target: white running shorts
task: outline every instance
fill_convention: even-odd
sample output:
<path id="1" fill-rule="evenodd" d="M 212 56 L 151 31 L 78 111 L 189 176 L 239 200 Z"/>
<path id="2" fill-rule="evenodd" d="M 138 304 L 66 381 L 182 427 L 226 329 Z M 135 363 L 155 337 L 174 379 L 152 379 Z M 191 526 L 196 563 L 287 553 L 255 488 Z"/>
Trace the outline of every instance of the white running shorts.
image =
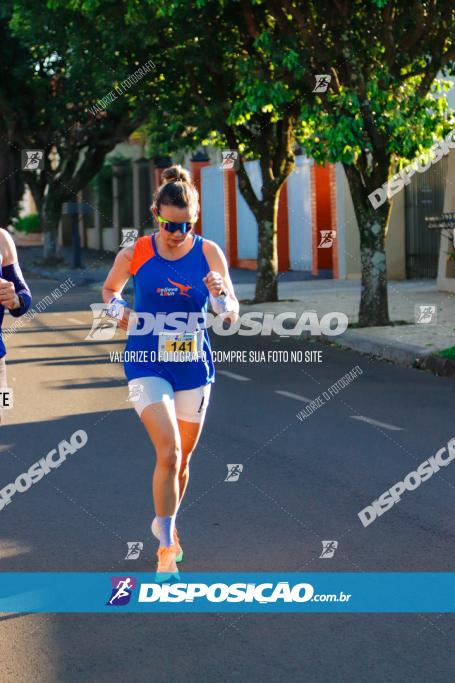
<path id="1" fill-rule="evenodd" d="M 161 377 L 153 376 L 146 376 L 129 381 L 129 398 L 140 418 L 145 407 L 151 404 L 162 402 L 173 404 L 177 418 L 189 422 L 200 423 L 205 416 L 210 397 L 211 383 L 187 390 L 174 391 L 170 383 Z"/>

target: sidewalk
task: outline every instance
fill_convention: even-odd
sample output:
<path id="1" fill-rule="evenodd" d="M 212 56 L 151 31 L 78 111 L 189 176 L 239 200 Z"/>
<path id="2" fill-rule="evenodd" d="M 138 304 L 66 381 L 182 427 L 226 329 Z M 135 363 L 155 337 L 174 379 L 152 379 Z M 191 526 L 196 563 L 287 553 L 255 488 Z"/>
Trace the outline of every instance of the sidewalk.
<path id="1" fill-rule="evenodd" d="M 18 255 L 22 270 L 29 275 L 61 281 L 71 277 L 76 284 L 85 285 L 103 282 L 115 258 L 115 253 L 86 249 L 81 249 L 82 259 L 82 269 L 72 269 L 72 261 L 73 251 L 71 247 L 64 247 L 60 249 L 64 262 L 57 266 L 42 267 L 38 262 L 42 259 L 42 246 L 23 246 L 21 241 L 17 241 L 15 236 L 15 241 L 18 248 Z"/>
<path id="2" fill-rule="evenodd" d="M 339 345 L 406 365 L 418 365 L 424 367 L 430 355 L 455 345 L 455 295 L 437 291 L 435 281 L 393 281 L 388 284 L 390 320 L 410 323 L 384 327 L 349 329 L 341 336 L 328 338 Z M 326 313 L 341 311 L 348 316 L 350 323 L 357 323 L 360 297 L 360 283 L 356 281 L 338 280 L 307 280 L 298 272 L 282 273 L 279 280 L 279 302 L 263 304 L 249 304 L 254 295 L 256 273 L 248 270 L 232 269 L 231 274 L 241 306 L 241 313 L 254 310 L 274 313 L 295 312 L 298 318 L 304 311 L 315 310 L 319 319 Z M 114 257 L 112 253 L 83 249 L 83 269 L 77 271 L 70 268 L 72 248 L 62 249 L 66 264 L 55 268 L 42 269 L 34 263 L 41 258 L 41 248 L 33 246 L 19 249 L 19 258 L 25 274 L 63 281 L 70 276 L 77 285 L 87 285 L 97 293 L 112 264 Z M 415 305 L 437 305 L 437 324 L 415 324 Z M 124 292 L 128 295 L 132 295 L 132 287 L 130 282 Z M 450 365 L 451 362 L 442 361 L 440 365 Z"/>
<path id="3" fill-rule="evenodd" d="M 421 361 L 431 354 L 455 345 L 455 295 L 438 291 L 434 281 L 391 281 L 388 286 L 390 320 L 411 323 L 384 327 L 349 329 L 337 338 L 329 337 L 339 345 L 407 365 L 413 365 L 417 359 Z M 299 316 L 303 311 L 316 310 L 319 318 L 328 312 L 341 311 L 348 316 L 350 323 L 358 323 L 358 311 L 360 299 L 360 283 L 356 281 L 330 280 L 279 283 L 279 298 L 285 300 L 294 300 L 267 304 L 242 306 L 246 310 L 258 310 L 276 312 L 295 311 Z M 437 324 L 415 324 L 415 305 L 436 305 L 437 313 Z M 254 294 L 254 285 L 241 284 L 235 288 L 239 299 L 252 298 Z"/>

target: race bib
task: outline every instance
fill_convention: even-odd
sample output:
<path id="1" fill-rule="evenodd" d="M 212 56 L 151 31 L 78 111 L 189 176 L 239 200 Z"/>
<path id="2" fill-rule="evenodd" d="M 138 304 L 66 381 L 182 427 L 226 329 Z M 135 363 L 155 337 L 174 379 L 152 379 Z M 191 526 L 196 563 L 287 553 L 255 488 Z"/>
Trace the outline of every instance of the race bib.
<path id="1" fill-rule="evenodd" d="M 201 356 L 202 348 L 202 330 L 191 333 L 183 333 L 161 332 L 159 336 L 158 351 L 158 359 L 164 361 L 174 361 L 182 362 L 196 360 Z"/>

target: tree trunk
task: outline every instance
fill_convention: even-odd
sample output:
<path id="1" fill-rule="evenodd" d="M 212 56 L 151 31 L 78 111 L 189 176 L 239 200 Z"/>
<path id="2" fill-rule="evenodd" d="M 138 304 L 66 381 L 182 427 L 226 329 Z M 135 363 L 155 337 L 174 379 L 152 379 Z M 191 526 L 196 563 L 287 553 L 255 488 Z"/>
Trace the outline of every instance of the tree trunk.
<path id="1" fill-rule="evenodd" d="M 277 224 L 278 202 L 279 193 L 272 190 L 266 191 L 263 187 L 263 199 L 258 209 L 255 213 L 258 226 L 258 252 L 256 277 L 255 302 L 260 303 L 278 301 L 278 268 L 277 245 Z"/>
<path id="2" fill-rule="evenodd" d="M 254 143 L 252 148 L 259 159 L 261 174 L 261 198 L 258 198 L 252 186 L 241 156 L 237 175 L 240 192 L 256 218 L 258 229 L 258 242 L 255 302 L 261 303 L 278 301 L 278 264 L 277 231 L 278 203 L 280 190 L 294 168 L 295 159 L 293 150 L 294 138 L 294 127 L 298 112 L 290 108 L 276 124 L 269 119 L 265 121 L 259 117 L 261 134 Z M 239 145 L 234 130 L 227 127 L 225 133 L 231 149 L 238 149 Z"/>
<path id="3" fill-rule="evenodd" d="M 381 326 L 390 324 L 388 308 L 387 275 L 385 247 L 385 236 L 387 219 L 380 215 L 370 215 L 375 209 L 371 209 L 370 214 L 364 217 L 360 233 L 361 263 L 362 268 L 361 291 L 361 296 L 359 312 L 359 323 L 360 327 Z"/>
<path id="4" fill-rule="evenodd" d="M 375 189 L 365 187 L 358 172 L 351 166 L 345 166 L 360 234 L 361 278 L 361 295 L 359 311 L 359 326 L 364 327 L 390 325 L 388 306 L 387 273 L 385 246 L 387 230 L 390 214 L 391 204 L 389 200 L 375 210 L 367 196 Z"/>

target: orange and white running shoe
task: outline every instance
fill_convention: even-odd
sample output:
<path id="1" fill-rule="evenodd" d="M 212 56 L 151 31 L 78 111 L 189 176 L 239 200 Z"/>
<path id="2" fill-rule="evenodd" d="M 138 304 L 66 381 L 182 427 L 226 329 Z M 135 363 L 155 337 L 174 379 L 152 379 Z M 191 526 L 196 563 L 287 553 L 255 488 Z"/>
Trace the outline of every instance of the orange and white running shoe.
<path id="1" fill-rule="evenodd" d="M 183 561 L 183 551 L 180 542 L 176 527 L 174 527 L 174 543 L 176 550 L 176 562 L 180 562 Z M 151 527 L 152 534 L 160 541 L 160 533 L 158 520 L 155 517 L 152 522 Z"/>
<path id="2" fill-rule="evenodd" d="M 158 549 L 157 554 L 158 561 L 156 575 L 156 582 L 162 582 L 167 581 L 172 578 L 179 578 L 179 574 L 176 562 L 176 550 L 174 545 L 170 546 L 171 547 L 162 546 Z"/>

